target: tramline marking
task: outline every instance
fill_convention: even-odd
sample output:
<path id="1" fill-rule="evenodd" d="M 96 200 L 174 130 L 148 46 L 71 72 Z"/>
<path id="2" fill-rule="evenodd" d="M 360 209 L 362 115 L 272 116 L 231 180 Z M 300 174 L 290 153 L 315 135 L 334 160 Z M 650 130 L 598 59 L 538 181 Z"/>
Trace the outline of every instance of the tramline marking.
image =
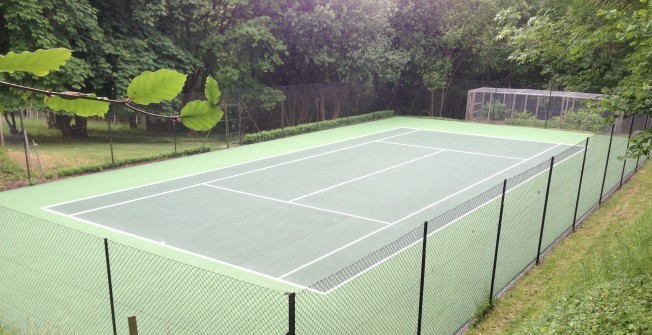
<path id="1" fill-rule="evenodd" d="M 323 189 L 289 200 L 290 203 L 294 203 L 294 202 L 311 196 L 317 194 L 348 184 L 368 177 L 388 171 L 402 166 L 407 165 L 420 160 L 427 158 L 440 153 L 444 152 L 444 150 L 439 150 L 441 151 L 436 152 L 401 163 L 378 171 L 343 182 L 339 183 Z"/>
<path id="2" fill-rule="evenodd" d="M 223 170 L 240 166 L 261 161 L 298 153 L 304 151 L 316 149 L 327 146 L 333 145 L 381 134 L 398 130 L 414 130 L 407 133 L 411 133 L 418 130 L 410 128 L 400 127 L 368 134 L 329 143 L 292 151 L 248 161 L 214 169 L 163 180 L 133 187 L 126 188 L 118 190 L 80 198 L 51 205 L 42 207 L 42 209 L 46 210 L 50 208 L 77 202 L 115 194 L 165 183 L 184 179 Z M 373 140 L 365 143 L 371 143 L 377 140 Z M 236 150 L 239 148 L 234 148 L 230 150 Z M 60 213 L 56 211 L 51 211 L 54 213 Z"/>
<path id="3" fill-rule="evenodd" d="M 164 247 L 165 248 L 175 250 L 184 254 L 190 255 L 219 264 L 231 267 L 249 273 L 257 275 L 270 280 L 279 282 L 299 289 L 303 289 L 323 295 L 324 293 L 299 284 L 276 277 L 247 268 L 224 261 L 199 254 L 193 252 L 185 249 L 173 246 L 164 241 L 158 241 L 154 240 L 104 225 L 88 220 L 54 211 L 45 207 L 45 211 L 56 214 L 104 229 L 131 237 L 140 240 Z"/>
<path id="4" fill-rule="evenodd" d="M 240 194 L 254 197 L 272 201 L 296 206 L 308 208 L 312 209 L 336 214 L 349 217 L 356 218 L 368 221 L 379 223 L 385 225 L 390 225 L 391 223 L 383 221 L 365 217 L 333 210 L 326 209 L 314 206 L 307 205 L 303 204 L 290 202 L 285 200 L 268 197 L 247 192 L 240 191 L 210 184 L 205 183 L 200 185 L 222 190 Z"/>
<path id="5" fill-rule="evenodd" d="M 426 146 L 407 144 L 387 141 L 379 140 L 375 142 L 396 145 L 420 148 L 438 150 L 460 153 L 475 155 L 494 157 L 510 159 L 517 160 L 527 160 L 524 158 L 515 157 L 500 155 L 490 154 L 475 152 L 457 150 L 441 148 Z"/>
<path id="6" fill-rule="evenodd" d="M 558 144 L 554 146 L 531 157 L 526 160 L 522 161 L 511 166 L 482 180 L 448 196 L 415 212 L 404 217 L 392 223 L 393 224 L 400 222 L 428 209 L 459 194 L 480 184 L 496 176 L 514 168 L 515 167 L 520 165 L 532 159 L 552 150 L 562 145 Z"/>
<path id="7" fill-rule="evenodd" d="M 528 161 L 562 145 L 558 144 L 531 157 L 524 161 L 522 161 L 511 166 L 480 181 L 453 194 L 411 214 L 375 231 L 372 232 L 338 248 L 303 265 L 279 277 L 280 278 L 284 278 L 294 273 L 334 254 L 349 247 L 394 225 L 395 224 L 400 222 L 440 203 L 448 199 L 482 183 L 494 177 Z"/>
<path id="8" fill-rule="evenodd" d="M 370 141 L 342 148 L 336 149 L 322 153 L 284 162 L 264 167 L 225 177 L 207 181 L 163 192 L 151 194 L 146 196 L 133 199 L 83 211 L 78 212 L 71 215 L 78 215 L 96 211 L 130 203 L 146 199 L 177 192 L 209 183 L 217 182 L 240 176 L 273 168 L 321 156 L 354 148 L 376 142 L 377 140 Z M 380 139 L 382 140 L 401 136 L 419 131 L 417 130 L 413 130 L 408 132 L 390 136 Z M 44 209 L 48 209 L 59 205 L 52 205 L 44 208 Z"/>
<path id="9" fill-rule="evenodd" d="M 369 271 L 402 252 L 422 241 L 421 238 L 405 247 L 395 252 L 353 276 L 324 292 L 321 294 L 326 295 L 365 273 Z M 458 221 L 466 217 L 480 209 L 486 205 L 502 197 L 502 195 L 499 195 L 477 206 L 470 211 L 446 224 L 427 234 L 427 237 L 431 236 Z M 524 184 L 549 170 L 549 166 L 545 169 L 513 187 L 505 192 L 507 194 Z M 556 166 L 584 151 L 584 147 L 583 149 L 566 158 L 554 164 Z M 323 291 L 314 290 L 318 293 Z"/>

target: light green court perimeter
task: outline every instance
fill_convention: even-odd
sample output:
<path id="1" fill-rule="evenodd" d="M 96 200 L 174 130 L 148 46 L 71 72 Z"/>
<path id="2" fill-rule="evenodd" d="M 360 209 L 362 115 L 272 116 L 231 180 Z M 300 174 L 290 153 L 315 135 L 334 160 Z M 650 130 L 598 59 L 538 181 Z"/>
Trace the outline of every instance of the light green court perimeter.
<path id="1" fill-rule="evenodd" d="M 396 117 L 390 119 L 335 129 L 278 140 L 172 160 L 68 179 L 46 184 L 0 193 L 0 205 L 40 218 L 93 235 L 107 238 L 111 240 L 175 259 L 200 267 L 215 270 L 217 265 L 212 262 L 191 257 L 129 237 L 43 211 L 42 207 L 121 190 L 204 172 L 216 169 L 323 145 L 398 128 L 414 128 L 468 134 L 574 145 L 585 139 L 589 134 L 550 130 L 493 125 L 403 117 Z M 274 287 L 283 290 L 289 288 L 230 268 L 226 267 L 218 270 L 222 273 L 234 275 L 238 278 L 244 278 L 258 284 Z"/>
<path id="2" fill-rule="evenodd" d="M 142 242 L 136 239 L 90 226 L 39 210 L 44 206 L 184 176 L 263 158 L 402 127 L 559 143 L 574 145 L 586 138 L 588 134 L 582 134 L 558 131 L 411 118 L 394 118 L 376 122 L 331 130 L 255 145 L 99 174 L 81 177 L 0 194 L 0 205 L 97 236 L 107 237 L 112 241 L 111 250 L 116 263 L 128 269 L 116 270 L 116 276 L 122 280 L 116 289 L 122 295 L 118 302 L 119 325 L 124 329 L 124 318 L 131 313 L 140 315 L 152 329 L 164 329 L 175 334 L 188 333 L 188 328 L 210 325 L 219 329 L 227 329 L 218 323 L 246 325 L 247 329 L 255 333 L 282 333 L 286 326 L 286 299 L 281 293 L 295 288 L 227 267 L 220 267 L 212 262 L 174 252 L 166 248 Z M 103 254 L 97 252 L 97 241 L 90 237 L 60 238 L 70 235 L 55 227 L 42 229 L 48 225 L 39 223 L 30 229 L 15 228 L 21 235 L 35 244 L 52 245 L 51 251 L 38 252 L 27 246 L 16 247 L 34 264 L 32 268 L 43 273 L 44 279 L 61 271 L 59 278 L 74 273 L 85 279 L 98 291 L 75 290 L 59 292 L 67 301 L 55 301 L 63 297 L 50 295 L 64 285 L 60 282 L 45 279 L 29 284 L 27 291 L 38 289 L 34 300 L 24 308 L 27 313 L 43 310 L 46 314 L 56 308 L 54 318 L 47 318 L 51 322 L 73 320 L 79 330 L 110 329 L 104 283 Z M 358 281 L 353 285 L 346 285 L 334 294 L 323 297 L 305 293 L 298 300 L 298 318 L 304 328 L 321 320 L 315 312 L 319 310 L 323 317 L 330 319 L 329 325 L 345 326 L 333 315 L 329 315 L 327 309 L 333 309 L 347 320 L 362 312 L 361 321 L 370 316 L 362 309 L 344 308 L 342 297 L 358 299 L 351 291 L 361 289 Z M 382 277 L 383 287 L 370 287 L 367 296 L 381 297 L 394 295 L 402 286 L 391 287 L 391 276 L 398 274 L 394 271 L 381 276 L 382 269 L 413 254 L 412 249 L 383 264 L 361 280 Z M 450 230 L 447 234 L 434 235 L 437 239 L 450 238 L 449 242 L 442 240 L 437 249 L 454 241 L 453 247 L 467 246 L 474 248 L 491 244 L 489 234 L 485 243 L 457 243 L 466 236 Z M 89 253 L 97 253 L 92 268 L 87 262 L 83 268 L 70 269 L 70 256 L 84 258 Z M 205 272 L 201 268 L 219 272 L 246 281 L 218 280 Z M 167 295 L 142 297 L 134 293 L 153 286 Z M 15 280 L 23 270 L 19 265 L 11 278 L 12 271 L 6 271 L 4 280 Z M 454 281 L 450 293 L 460 292 L 454 288 L 463 284 L 453 274 L 446 281 Z M 183 263 L 172 263 L 154 255 L 163 255 Z M 469 271 L 468 264 L 464 261 L 461 267 L 448 269 Z M 146 254 L 126 246 L 134 246 L 152 253 Z M 0 307 L 0 319 L 7 319 L 1 313 L 9 309 Z M 398 270 L 402 279 L 412 276 Z M 266 290 L 247 283 L 262 285 L 273 290 Z M 306 298 L 320 303 L 311 307 Z M 406 309 L 412 313 L 413 300 L 410 296 L 410 307 Z M 256 307 L 253 316 L 247 308 Z M 236 301 L 247 301 L 241 308 Z M 232 296 L 224 297 L 224 292 L 233 292 Z M 197 315 L 198 309 L 209 314 Z M 190 333 L 204 333 L 192 328 Z M 371 306 L 384 306 L 382 301 Z M 469 225 L 459 224 L 460 230 Z M 199 268 L 190 267 L 184 264 L 191 264 Z M 446 272 L 437 272 L 438 277 Z M 60 305 L 69 305 L 68 310 Z M 386 324 L 375 322 L 375 326 Z M 219 314 L 219 320 L 212 320 Z M 465 313 L 457 313 L 461 318 Z M 257 322 L 247 322 L 253 318 Z M 404 310 L 396 305 L 397 310 Z"/>

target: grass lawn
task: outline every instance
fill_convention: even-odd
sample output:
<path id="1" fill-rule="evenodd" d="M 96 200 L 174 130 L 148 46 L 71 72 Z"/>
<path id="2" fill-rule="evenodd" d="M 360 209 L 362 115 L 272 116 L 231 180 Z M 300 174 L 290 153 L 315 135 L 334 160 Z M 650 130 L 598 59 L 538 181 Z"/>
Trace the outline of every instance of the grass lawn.
<path id="1" fill-rule="evenodd" d="M 578 230 L 560 243 L 544 260 L 541 266 L 531 269 L 494 307 L 485 319 L 467 331 L 468 335 L 503 334 L 652 334 L 652 277 L 652 175 L 652 165 L 646 164 L 633 179 L 585 221 Z"/>
<path id="2" fill-rule="evenodd" d="M 55 129 L 48 129 L 45 118 L 38 119 L 25 119 L 25 126 L 30 144 L 29 149 L 29 155 L 31 171 L 33 178 L 42 180 L 47 176 L 56 176 L 62 170 L 107 164 L 112 162 L 112 157 L 108 127 L 105 122 L 88 120 L 88 138 L 73 138 L 63 137 L 60 131 Z M 117 161 L 150 158 L 155 158 L 163 154 L 171 154 L 175 152 L 175 140 L 172 133 L 164 133 L 148 132 L 142 129 L 132 129 L 123 124 L 112 125 L 113 158 Z M 4 173 L 0 190 L 21 184 L 27 184 L 26 175 L 26 158 L 22 136 L 9 135 L 9 130 L 6 123 L 2 121 L 3 130 L 5 137 L 5 146 L 0 156 L 15 162 L 22 170 L 11 169 L 12 173 Z M 177 153 L 192 148 L 206 147 L 212 150 L 216 150 L 227 147 L 223 134 L 190 133 L 178 135 L 176 139 L 176 147 Z"/>

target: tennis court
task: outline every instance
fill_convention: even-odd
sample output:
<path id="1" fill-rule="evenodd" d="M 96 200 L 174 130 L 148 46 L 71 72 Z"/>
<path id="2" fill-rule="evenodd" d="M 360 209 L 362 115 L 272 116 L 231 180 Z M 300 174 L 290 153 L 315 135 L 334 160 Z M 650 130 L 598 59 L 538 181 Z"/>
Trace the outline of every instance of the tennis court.
<path id="1" fill-rule="evenodd" d="M 165 246 L 249 272 L 299 287 L 307 287 L 391 242 L 429 220 L 508 178 L 539 164 L 547 158 L 575 147 L 579 154 L 583 148 L 559 143 L 523 140 L 409 128 L 395 128 L 355 138 L 247 162 L 210 171 L 146 185 L 45 206 L 48 211 Z M 340 286 L 335 285 L 320 293 L 325 293 Z"/>

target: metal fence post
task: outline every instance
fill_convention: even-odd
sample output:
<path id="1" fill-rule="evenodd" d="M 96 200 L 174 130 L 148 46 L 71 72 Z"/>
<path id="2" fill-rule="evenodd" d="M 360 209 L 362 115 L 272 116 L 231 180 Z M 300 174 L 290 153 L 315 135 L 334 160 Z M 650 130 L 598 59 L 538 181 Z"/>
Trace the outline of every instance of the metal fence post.
<path id="1" fill-rule="evenodd" d="M 544 203 L 544 207 L 543 212 L 540 232 L 537 255 L 536 260 L 536 265 L 540 265 L 540 258 L 542 242 L 545 221 L 549 196 L 551 181 L 553 171 L 554 163 L 554 155 L 551 159 L 550 164 L 549 173 L 546 192 Z"/>
<path id="2" fill-rule="evenodd" d="M 113 335 L 117 335 L 116 319 L 115 312 L 114 297 L 112 283 L 112 277 L 111 272 L 109 252 L 108 239 L 104 238 L 104 245 L 106 262 L 108 282 L 110 304 L 112 321 Z"/>
<path id="3" fill-rule="evenodd" d="M 588 145 L 590 137 L 587 137 L 586 142 L 585 140 L 585 145 L 582 164 L 581 168 L 580 177 L 577 195 L 575 208 L 573 221 L 572 224 L 572 229 L 574 232 L 576 224 L 580 198 L 583 178 L 584 173 L 587 154 L 588 149 Z"/>
<path id="4" fill-rule="evenodd" d="M 420 280 L 420 287 L 418 313 L 417 335 L 421 334 L 422 323 L 423 301 L 424 292 L 425 284 L 425 276 L 426 254 L 427 254 L 426 249 L 427 238 L 428 228 L 428 221 L 425 221 L 424 226 L 423 234 L 422 253 L 421 271 Z"/>
<path id="5" fill-rule="evenodd" d="M 606 179 L 610 156 L 612 144 L 614 130 L 615 128 L 615 122 L 612 126 L 610 138 L 606 160 L 605 167 L 601 189 L 600 196 L 598 204 L 601 205 L 602 201 Z"/>
<path id="6" fill-rule="evenodd" d="M 645 126 L 644 124 L 643 130 L 646 130 L 648 126 L 649 116 L 650 115 L 646 115 Z M 635 168 L 635 173 L 636 171 L 637 173 L 640 162 L 640 155 L 637 159 L 636 167 Z"/>
<path id="7" fill-rule="evenodd" d="M 292 292 L 291 293 L 287 293 L 288 297 L 288 331 L 287 335 L 295 335 L 296 333 L 296 293 Z"/>
<path id="8" fill-rule="evenodd" d="M 628 142 L 626 148 L 625 159 L 623 159 L 623 165 L 619 187 L 622 187 L 624 176 L 624 174 L 627 162 L 627 152 L 629 148 L 629 141 L 631 138 L 633 130 L 635 117 L 633 114 L 631 117 L 632 120 L 630 124 L 630 128 L 628 136 Z"/>
<path id="9" fill-rule="evenodd" d="M 493 301 L 496 274 L 498 253 L 499 249 L 499 245 L 504 209 L 505 198 L 507 183 L 507 179 L 504 179 L 502 193 L 498 225 L 496 242 L 495 247 L 494 259 L 493 264 L 491 282 L 490 289 L 489 304 L 492 305 Z"/>

